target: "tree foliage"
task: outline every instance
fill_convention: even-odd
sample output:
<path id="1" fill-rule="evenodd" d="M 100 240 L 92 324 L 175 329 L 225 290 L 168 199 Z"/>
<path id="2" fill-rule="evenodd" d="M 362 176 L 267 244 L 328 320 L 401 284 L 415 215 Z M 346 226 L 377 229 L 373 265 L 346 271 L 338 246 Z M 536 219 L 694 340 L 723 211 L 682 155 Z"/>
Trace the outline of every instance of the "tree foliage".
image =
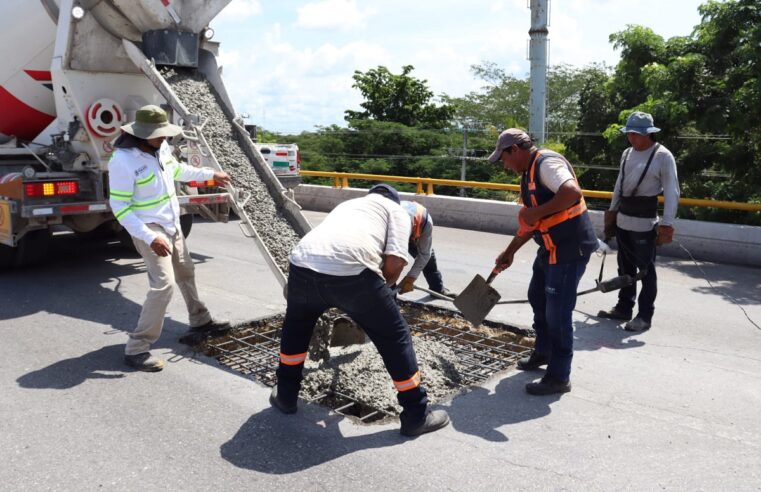
<path id="1" fill-rule="evenodd" d="M 577 127 L 578 132 L 601 132 L 607 139 L 598 146 L 581 137 L 568 140 L 568 147 L 584 162 L 617 167 L 621 152 L 628 144 L 618 130 L 632 111 L 639 110 L 653 114 L 657 126 L 663 130 L 657 136 L 675 155 L 684 196 L 740 201 L 761 202 L 761 174 L 757 157 L 761 151 L 761 54 L 761 4 L 755 0 L 710 1 L 700 6 L 701 22 L 690 35 L 664 39 L 644 26 L 629 26 L 623 31 L 611 35 L 610 40 L 621 53 L 621 59 L 609 77 L 590 79 L 579 100 L 581 115 Z M 709 219 L 735 220 L 740 214 L 710 209 L 682 210 L 681 215 Z M 599 189 L 611 188 L 616 173 L 591 172 L 586 174 L 584 184 Z M 744 216 L 744 221 L 759 222 L 759 217 Z"/>
<path id="2" fill-rule="evenodd" d="M 398 123 L 409 126 L 418 126 L 437 129 L 444 128 L 449 125 L 453 112 L 452 108 L 445 104 L 437 107 L 432 101 L 434 94 L 428 87 L 426 80 L 420 80 L 409 75 L 415 68 L 411 65 L 404 65 L 401 74 L 393 74 L 383 65 L 365 72 L 355 71 L 353 87 L 359 90 L 365 99 L 361 105 L 365 111 L 345 110 L 345 118 L 350 124 L 356 120 L 371 120 Z"/>

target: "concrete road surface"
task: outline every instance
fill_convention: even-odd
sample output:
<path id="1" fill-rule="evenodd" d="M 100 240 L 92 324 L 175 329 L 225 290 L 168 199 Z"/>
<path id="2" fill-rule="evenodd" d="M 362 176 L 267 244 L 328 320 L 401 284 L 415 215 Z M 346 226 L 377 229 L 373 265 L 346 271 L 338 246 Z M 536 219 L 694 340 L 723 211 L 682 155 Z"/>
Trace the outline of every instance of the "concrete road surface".
<path id="1" fill-rule="evenodd" d="M 614 304 L 615 294 L 593 294 L 580 298 L 575 315 L 576 352 L 573 364 L 573 391 L 561 397 L 526 396 L 523 386 L 541 374 L 512 371 L 445 404 L 453 424 L 442 431 L 410 440 L 400 437 L 396 424 L 359 426 L 316 405 L 303 405 L 295 416 L 284 416 L 269 408 L 266 387 L 221 368 L 214 360 L 191 353 L 175 340 L 186 330 L 187 314 L 177 292 L 155 353 L 169 360 L 163 373 L 134 373 L 122 365 L 123 344 L 138 315 L 148 282 L 140 259 L 123 256 L 118 247 L 61 237 L 48 265 L 0 276 L 0 490 L 510 490 L 515 489 L 632 490 L 761 490 L 761 271 L 742 267 L 659 259 L 659 294 L 653 329 L 634 335 L 593 314 Z M 280 289 L 250 240 L 243 237 L 235 224 L 197 223 L 188 242 L 195 258 L 201 295 L 216 316 L 241 321 L 284 311 Z M 448 288 L 461 290 L 476 273 L 485 274 L 510 237 L 438 227 L 434 247 Z M 525 298 L 535 247 L 528 244 L 520 253 L 514 265 L 493 283 L 505 298 Z M 529 327 L 532 313 L 524 304 L 497 307 L 490 318 Z M 601 261 L 594 256 L 580 287 L 592 287 Z M 606 262 L 605 277 L 615 276 L 615 257 Z M 309 213 L 315 224 L 323 216 Z"/>

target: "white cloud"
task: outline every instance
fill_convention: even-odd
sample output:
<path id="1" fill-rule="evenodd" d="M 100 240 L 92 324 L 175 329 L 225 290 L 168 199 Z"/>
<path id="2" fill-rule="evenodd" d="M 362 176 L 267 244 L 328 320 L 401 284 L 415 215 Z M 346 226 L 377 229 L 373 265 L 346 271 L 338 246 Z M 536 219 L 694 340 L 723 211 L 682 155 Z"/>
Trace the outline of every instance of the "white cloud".
<path id="1" fill-rule="evenodd" d="M 222 11 L 216 19 L 217 22 L 234 21 L 242 21 L 252 16 L 261 14 L 262 10 L 261 3 L 257 0 L 232 0 Z"/>
<path id="2" fill-rule="evenodd" d="M 297 27 L 308 29 L 349 29 L 365 26 L 366 19 L 375 13 L 374 9 L 367 8 L 361 11 L 360 10 L 355 0 L 324 0 L 312 3 L 308 3 L 298 9 L 298 19 L 296 23 Z"/>

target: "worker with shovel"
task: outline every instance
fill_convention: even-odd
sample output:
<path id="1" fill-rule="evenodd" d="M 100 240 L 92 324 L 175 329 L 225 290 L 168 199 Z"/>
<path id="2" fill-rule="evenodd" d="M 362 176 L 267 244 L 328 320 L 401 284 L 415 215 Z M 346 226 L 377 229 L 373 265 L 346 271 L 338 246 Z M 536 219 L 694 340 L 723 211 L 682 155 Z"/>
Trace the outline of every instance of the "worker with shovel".
<path id="1" fill-rule="evenodd" d="M 400 414 L 402 435 L 415 436 L 440 429 L 450 422 L 444 410 L 429 411 L 426 391 L 423 387 L 409 328 L 400 311 L 390 286 L 397 281 L 407 261 L 407 249 L 411 226 L 409 217 L 400 204 L 398 192 L 390 185 L 380 184 L 373 187 L 366 196 L 346 201 L 334 208 L 320 224 L 303 237 L 291 253 L 287 290 L 287 305 L 282 333 L 277 382 L 270 397 L 271 404 L 282 412 L 288 414 L 295 413 L 309 344 L 317 320 L 325 310 L 335 307 L 345 312 L 362 328 L 378 350 L 397 391 L 397 398 L 404 411 Z"/>
<path id="2" fill-rule="evenodd" d="M 517 366 L 522 370 L 536 370 L 547 364 L 546 373 L 540 381 L 526 384 L 526 391 L 533 395 L 545 395 L 571 391 L 570 375 L 573 352 L 573 335 L 572 314 L 576 304 L 577 288 L 592 252 L 597 249 L 597 241 L 576 176 L 570 163 L 560 154 L 549 150 L 536 148 L 528 134 L 519 129 L 512 128 L 502 132 L 498 139 L 495 151 L 488 157 L 491 164 L 501 160 L 506 170 L 511 170 L 521 175 L 521 198 L 524 206 L 519 213 L 520 229 L 509 245 L 496 259 L 496 270 L 504 270 L 512 264 L 515 253 L 533 237 L 539 246 L 528 291 L 528 297 L 534 313 L 535 347 L 530 356 L 520 360 Z"/>
<path id="3" fill-rule="evenodd" d="M 435 253 L 432 247 L 434 226 L 432 217 L 424 206 L 414 201 L 401 201 L 401 205 L 407 212 L 411 219 L 412 227 L 408 248 L 408 252 L 415 260 L 404 278 L 400 283 L 399 293 L 404 294 L 413 290 L 415 282 L 422 271 L 430 290 L 447 297 L 453 298 L 457 295 L 444 287 L 442 275 L 438 269 Z"/>

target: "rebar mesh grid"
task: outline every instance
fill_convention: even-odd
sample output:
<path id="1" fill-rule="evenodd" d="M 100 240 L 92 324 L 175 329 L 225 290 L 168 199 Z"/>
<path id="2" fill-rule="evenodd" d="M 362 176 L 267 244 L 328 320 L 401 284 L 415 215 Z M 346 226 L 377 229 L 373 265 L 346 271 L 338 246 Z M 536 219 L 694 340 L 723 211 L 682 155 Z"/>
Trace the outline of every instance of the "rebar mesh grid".
<path id="1" fill-rule="evenodd" d="M 444 344 L 451 348 L 459 358 L 462 365 L 463 387 L 481 383 L 498 373 L 509 368 L 520 358 L 529 353 L 530 347 L 456 326 L 457 323 L 448 323 L 431 319 L 431 315 L 446 318 L 445 314 L 435 310 L 419 309 L 407 305 L 404 311 L 413 336 L 418 336 Z M 275 372 L 278 366 L 281 329 L 283 320 L 282 315 L 258 321 L 253 326 L 237 329 L 220 338 L 208 340 L 206 344 L 206 354 L 214 357 L 223 365 L 235 371 L 248 376 L 268 386 L 273 386 L 276 382 Z M 329 391 L 309 400 L 310 403 L 318 403 L 328 407 L 338 414 L 355 418 L 364 424 L 394 416 L 388 412 L 374 407 L 357 399 L 352 395 Z"/>

